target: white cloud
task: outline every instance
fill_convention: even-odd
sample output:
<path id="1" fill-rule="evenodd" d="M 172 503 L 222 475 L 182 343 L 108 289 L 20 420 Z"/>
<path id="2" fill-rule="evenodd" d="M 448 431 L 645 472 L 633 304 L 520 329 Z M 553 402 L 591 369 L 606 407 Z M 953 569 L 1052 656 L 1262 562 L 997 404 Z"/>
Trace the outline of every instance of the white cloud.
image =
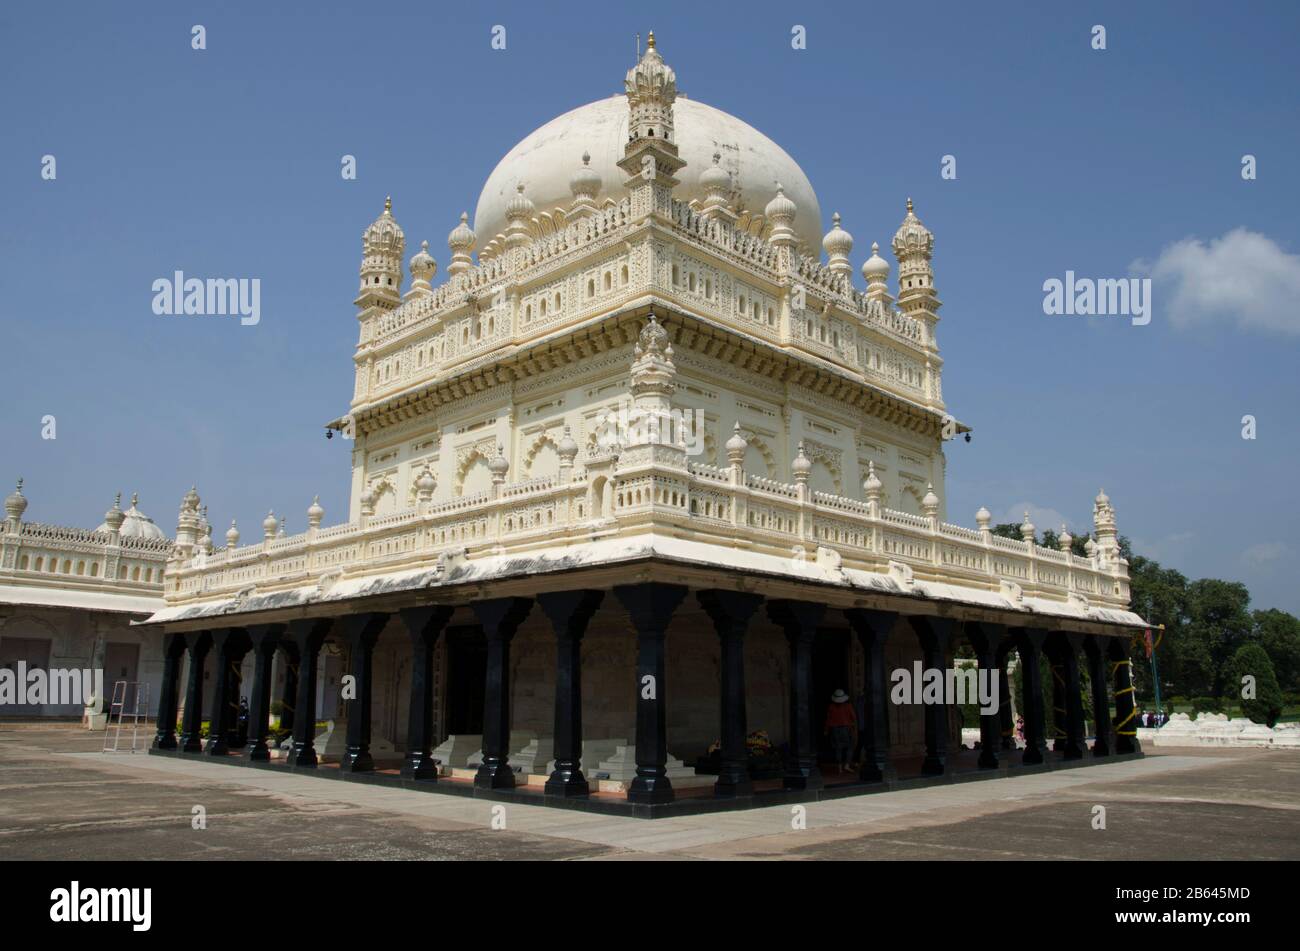
<path id="1" fill-rule="evenodd" d="M 1131 539 L 1132 551 L 1136 554 L 1166 565 L 1184 563 L 1194 547 L 1193 542 L 1196 537 L 1192 531 L 1182 531 L 1154 539 L 1135 537 Z"/>
<path id="2" fill-rule="evenodd" d="M 1227 321 L 1245 330 L 1260 330 L 1300 335 L 1300 320 L 1294 304 L 1300 297 L 1300 255 L 1288 254 L 1267 236 L 1240 227 L 1206 243 L 1191 237 L 1166 247 L 1154 263 L 1137 260 L 1130 267 L 1134 272 L 1150 274 L 1155 283 L 1155 303 L 1172 324 L 1181 328 Z"/>
<path id="3" fill-rule="evenodd" d="M 1273 562 L 1289 557 L 1291 553 L 1290 547 L 1285 542 L 1265 542 L 1253 545 L 1242 553 L 1242 560 L 1249 565 L 1256 567 L 1264 567 Z"/>

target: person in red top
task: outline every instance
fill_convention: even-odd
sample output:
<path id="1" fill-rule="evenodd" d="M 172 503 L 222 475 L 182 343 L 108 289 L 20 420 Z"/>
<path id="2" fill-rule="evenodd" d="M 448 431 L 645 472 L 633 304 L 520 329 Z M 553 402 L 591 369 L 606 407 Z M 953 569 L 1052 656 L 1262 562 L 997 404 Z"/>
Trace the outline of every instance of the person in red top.
<path id="1" fill-rule="evenodd" d="M 850 761 L 850 757 L 855 744 L 857 729 L 856 718 L 847 693 L 841 689 L 836 689 L 832 695 L 825 722 L 825 732 L 829 734 L 839 773 L 844 773 Z"/>

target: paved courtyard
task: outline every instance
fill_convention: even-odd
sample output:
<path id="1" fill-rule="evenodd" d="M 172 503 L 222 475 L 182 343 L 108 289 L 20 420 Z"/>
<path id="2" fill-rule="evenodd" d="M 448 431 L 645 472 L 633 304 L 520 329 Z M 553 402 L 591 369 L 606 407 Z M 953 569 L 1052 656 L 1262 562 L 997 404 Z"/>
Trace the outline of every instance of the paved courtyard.
<path id="1" fill-rule="evenodd" d="M 1141 761 L 807 804 L 801 816 L 790 806 L 657 820 L 643 820 L 490 802 L 128 753 L 101 754 L 102 736 L 71 728 L 9 729 L 0 724 L 0 859 L 553 859 L 689 858 L 895 859 L 1300 859 L 1300 755 L 1258 750 L 1152 751 Z M 1093 829 L 1096 805 L 1105 806 L 1105 830 Z M 207 828 L 193 829 L 195 806 L 202 806 Z"/>

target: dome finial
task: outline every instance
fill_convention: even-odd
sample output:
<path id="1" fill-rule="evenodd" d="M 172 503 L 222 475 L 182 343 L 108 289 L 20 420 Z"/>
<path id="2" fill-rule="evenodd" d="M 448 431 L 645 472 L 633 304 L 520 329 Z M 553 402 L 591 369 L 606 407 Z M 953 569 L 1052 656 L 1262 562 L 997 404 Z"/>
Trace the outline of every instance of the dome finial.
<path id="1" fill-rule="evenodd" d="M 913 212 L 913 201 L 909 196 L 906 201 L 906 208 L 908 213 Z"/>
<path id="2" fill-rule="evenodd" d="M 385 212 L 391 213 L 392 204 L 391 199 L 391 195 L 386 196 L 385 203 Z"/>
<path id="3" fill-rule="evenodd" d="M 653 30 L 650 30 L 648 34 L 647 45 L 647 50 L 654 50 L 656 46 L 655 36 Z"/>

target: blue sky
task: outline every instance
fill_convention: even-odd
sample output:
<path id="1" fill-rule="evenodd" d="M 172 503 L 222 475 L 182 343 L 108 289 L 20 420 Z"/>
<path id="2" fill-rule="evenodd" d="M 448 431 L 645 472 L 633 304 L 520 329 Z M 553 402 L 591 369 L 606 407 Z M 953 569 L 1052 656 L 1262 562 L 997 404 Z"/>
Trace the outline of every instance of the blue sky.
<path id="1" fill-rule="evenodd" d="M 411 252 L 424 237 L 445 270 L 445 236 L 503 153 L 549 117 L 620 90 L 638 32 L 653 28 L 683 91 L 754 124 L 790 152 L 812 179 L 825 214 L 838 209 L 856 240 L 854 268 L 898 227 L 907 195 L 936 236 L 935 280 L 944 304 L 939 332 L 949 410 L 974 427 L 974 441 L 948 447 L 949 518 L 968 525 L 982 503 L 1001 521 L 1030 504 L 1038 526 L 1090 527 L 1091 498 L 1104 485 L 1135 548 L 1191 575 L 1245 580 L 1258 606 L 1299 611 L 1300 508 L 1294 503 L 1300 408 L 1298 287 L 1299 7 L 1290 3 L 1098 3 L 774 4 L 622 4 L 44 3 L 0 7 L 0 310 L 4 405 L 0 418 L 0 478 L 26 477 L 30 519 L 93 527 L 119 490 L 141 492 L 143 508 L 171 532 L 182 493 L 196 482 L 220 535 L 234 516 L 248 537 L 272 506 L 296 532 L 317 492 L 332 524 L 345 518 L 350 443 L 323 439 L 321 423 L 345 411 L 351 392 L 360 234 L 390 192 Z M 194 275 L 260 277 L 262 323 L 165 319 L 151 313 L 151 282 L 180 268 Z M 1056 276 L 1125 277 L 1137 261 L 1158 272 L 1152 322 L 1044 315 L 1042 282 Z M 358 156 L 358 180 L 340 179 L 341 155 Z M 489 48 L 492 25 L 507 26 L 507 50 Z M 191 25 L 207 27 L 207 50 L 190 49 Z M 41 180 L 41 156 L 56 156 L 57 180 Z M 790 48 L 793 24 L 807 27 L 807 50 Z M 1257 158 L 1258 180 L 1242 181 L 1241 157 Z M 956 156 L 957 180 L 940 178 L 941 156 Z M 57 417 L 57 440 L 41 440 L 41 417 Z M 1092 25 L 1106 26 L 1107 50 L 1090 48 Z M 1240 438 L 1244 414 L 1257 417 L 1258 439 Z"/>

